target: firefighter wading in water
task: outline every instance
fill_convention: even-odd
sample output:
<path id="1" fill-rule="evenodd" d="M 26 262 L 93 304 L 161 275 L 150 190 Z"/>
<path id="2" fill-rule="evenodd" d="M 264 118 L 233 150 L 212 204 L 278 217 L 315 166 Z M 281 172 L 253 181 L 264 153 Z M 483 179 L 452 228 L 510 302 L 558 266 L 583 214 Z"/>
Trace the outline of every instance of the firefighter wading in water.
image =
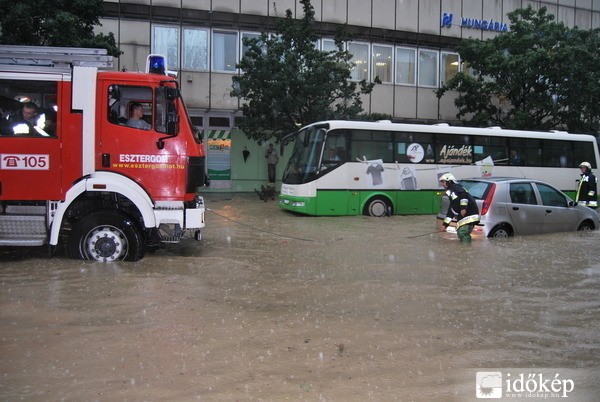
<path id="1" fill-rule="evenodd" d="M 598 205 L 597 198 L 597 180 L 595 176 L 592 172 L 591 164 L 588 162 L 582 162 L 579 166 L 581 169 L 581 179 L 580 179 L 575 201 L 591 208 L 596 209 Z"/>
<path id="2" fill-rule="evenodd" d="M 446 190 L 446 194 L 449 198 L 449 207 L 443 223 L 444 227 L 448 227 L 454 217 L 457 221 L 457 234 L 461 242 L 471 242 L 471 233 L 475 225 L 480 219 L 479 211 L 475 199 L 459 184 L 454 176 L 450 173 L 446 173 L 440 177 L 439 181 Z"/>

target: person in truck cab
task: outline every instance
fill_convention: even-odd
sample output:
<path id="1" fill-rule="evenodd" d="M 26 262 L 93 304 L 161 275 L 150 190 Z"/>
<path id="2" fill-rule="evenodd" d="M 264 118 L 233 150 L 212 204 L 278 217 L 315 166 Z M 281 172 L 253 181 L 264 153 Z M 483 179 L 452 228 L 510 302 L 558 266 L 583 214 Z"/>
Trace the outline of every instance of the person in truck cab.
<path id="1" fill-rule="evenodd" d="M 33 102 L 25 102 L 22 107 L 22 109 L 14 113 L 7 115 L 6 119 L 4 122 L 2 132 L 3 135 L 25 135 L 38 134 L 43 135 L 44 121 L 44 115 L 39 114 L 38 106 Z"/>
<path id="2" fill-rule="evenodd" d="M 126 123 L 127 126 L 140 129 L 147 130 L 151 130 L 151 125 L 144 120 L 143 121 L 144 111 L 143 106 L 139 103 L 136 102 L 131 104 L 130 109 L 130 116 Z"/>

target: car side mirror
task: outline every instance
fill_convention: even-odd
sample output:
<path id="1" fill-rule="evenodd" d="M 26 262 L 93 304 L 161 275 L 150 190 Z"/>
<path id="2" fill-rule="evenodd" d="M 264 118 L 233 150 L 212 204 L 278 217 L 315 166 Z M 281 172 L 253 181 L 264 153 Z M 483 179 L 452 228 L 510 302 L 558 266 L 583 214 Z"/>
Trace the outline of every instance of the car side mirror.
<path id="1" fill-rule="evenodd" d="M 577 206 L 578 203 L 572 200 L 568 202 L 568 206 L 571 207 Z"/>

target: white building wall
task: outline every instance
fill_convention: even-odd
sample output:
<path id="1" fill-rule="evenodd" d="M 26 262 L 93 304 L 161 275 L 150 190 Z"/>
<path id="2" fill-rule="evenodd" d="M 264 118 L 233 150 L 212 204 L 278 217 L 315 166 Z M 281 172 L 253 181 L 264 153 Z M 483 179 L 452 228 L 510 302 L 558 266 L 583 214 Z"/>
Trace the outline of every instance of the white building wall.
<path id="1" fill-rule="evenodd" d="M 356 41 L 362 43 L 413 48 L 417 49 L 432 49 L 436 51 L 453 52 L 452 46 L 446 44 L 461 38 L 475 38 L 484 40 L 495 36 L 495 32 L 460 27 L 461 17 L 508 22 L 507 13 L 523 6 L 547 7 L 560 23 L 585 29 L 600 27 L 600 0 L 342 0 L 313 0 L 316 20 L 322 22 L 330 29 L 337 24 L 346 24 L 360 34 Z M 96 30 L 104 33 L 113 32 L 120 48 L 124 53 L 115 64 L 115 69 L 144 70 L 146 55 L 152 52 L 152 28 L 154 24 L 172 26 L 178 29 L 205 27 L 237 32 L 253 32 L 252 25 L 236 26 L 243 16 L 254 17 L 245 19 L 257 24 L 255 32 L 261 31 L 260 25 L 275 15 L 272 0 L 108 0 L 104 2 L 123 11 L 133 4 L 139 7 L 120 19 L 115 15 L 101 19 L 102 26 Z M 450 95 L 438 100 L 434 92 L 436 88 L 391 84 L 377 84 L 372 94 L 363 99 L 365 112 L 389 114 L 396 119 L 425 120 L 455 120 L 456 110 Z M 207 69 L 202 71 L 183 70 L 179 71 L 182 92 L 190 109 L 196 114 L 227 113 L 232 115 L 238 111 L 238 100 L 230 96 L 232 72 L 212 71 L 210 59 Z M 302 17 L 302 6 L 298 0 L 276 0 L 277 16 L 283 16 L 289 7 L 295 16 Z M 454 20 L 450 28 L 441 26 L 442 13 L 452 13 Z M 166 17 L 159 15 L 163 8 L 177 9 Z M 377 31 L 379 36 L 369 37 L 371 31 Z M 182 35 L 180 31 L 178 45 L 182 47 Z M 241 38 L 236 53 L 240 56 Z M 178 21 L 179 14 L 183 14 L 184 21 Z M 209 39 L 209 54 L 213 44 Z M 185 15 L 205 16 L 193 18 Z M 179 13 L 181 7 L 188 11 Z M 223 19 L 215 21 L 215 15 Z M 394 47 L 394 61 L 397 55 Z M 434 46 L 438 37 L 439 45 Z M 397 71 L 394 63 L 392 70 Z"/>
<path id="2" fill-rule="evenodd" d="M 458 16 L 462 15 L 463 0 L 441 0 L 441 8 L 440 15 L 443 13 L 451 13 L 454 15 Z M 444 36 L 449 36 L 458 38 L 462 37 L 462 29 L 459 24 L 454 24 L 449 28 L 441 28 L 438 20 L 438 27 L 439 29 L 438 34 L 442 34 L 442 30 Z"/>
<path id="3" fill-rule="evenodd" d="M 224 12 L 239 13 L 240 11 L 240 0 L 219 0 L 212 2 L 212 11 Z"/>
<path id="4" fill-rule="evenodd" d="M 419 0 L 419 9 L 418 20 L 419 24 L 418 29 L 419 33 L 439 35 L 440 31 L 441 1 L 437 0 Z"/>
<path id="5" fill-rule="evenodd" d="M 370 1 L 358 0 L 347 0 L 347 6 L 348 14 L 347 23 L 351 25 L 366 26 L 371 26 L 372 20 L 371 7 L 372 5 Z"/>
<path id="6" fill-rule="evenodd" d="M 348 4 L 346 0 L 324 0 L 322 4 L 322 22 L 328 22 L 344 24 L 347 20 L 347 16 Z"/>
<path id="7" fill-rule="evenodd" d="M 418 28 L 419 18 L 419 2 L 410 0 L 397 0 L 396 9 L 396 29 L 402 31 L 417 32 Z"/>
<path id="8" fill-rule="evenodd" d="M 377 26 L 379 28 L 394 30 L 395 28 L 396 0 L 372 0 L 372 20 L 373 26 Z"/>
<path id="9" fill-rule="evenodd" d="M 212 0 L 182 0 L 181 7 L 189 9 L 202 10 L 210 10 L 211 6 Z"/>

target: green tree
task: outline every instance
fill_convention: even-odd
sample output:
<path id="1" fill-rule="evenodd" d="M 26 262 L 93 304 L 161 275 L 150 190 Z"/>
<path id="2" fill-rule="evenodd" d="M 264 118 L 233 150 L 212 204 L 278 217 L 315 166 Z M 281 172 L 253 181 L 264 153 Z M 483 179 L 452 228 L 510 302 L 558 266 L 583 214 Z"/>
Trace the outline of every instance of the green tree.
<path id="1" fill-rule="evenodd" d="M 458 91 L 455 103 L 459 111 L 457 117 L 467 125 L 482 126 L 492 124 L 508 128 L 541 130 L 566 129 L 573 132 L 596 133 L 600 127 L 600 30 L 589 30 L 569 29 L 564 24 L 554 22 L 554 16 L 547 13 L 546 8 L 540 8 L 537 12 L 530 7 L 507 13 L 511 22 L 509 31 L 486 41 L 464 39 L 458 47 L 459 56 L 476 72 L 472 75 L 460 73 L 446 83 L 437 93 L 439 98 L 449 91 Z"/>
<path id="2" fill-rule="evenodd" d="M 244 72 L 238 76 L 233 77 L 233 90 L 230 95 L 242 98 L 241 108 L 245 118 L 241 120 L 240 127 L 249 138 L 259 141 L 274 138 L 278 143 L 283 136 L 296 130 L 300 127 L 313 122 L 332 118 L 353 119 L 362 112 L 361 96 L 370 93 L 374 85 L 364 80 L 358 83 L 351 81 L 352 55 L 344 50 L 344 42 L 348 37 L 343 30 L 338 31 L 335 40 L 337 50 L 329 52 L 320 51 L 315 47 L 319 37 L 315 30 L 314 9 L 309 0 L 301 0 L 304 14 L 303 19 L 294 19 L 291 10 L 286 10 L 286 16 L 277 20 L 275 30 L 272 34 L 263 33 L 257 38 L 244 38 L 244 45 L 247 50 L 238 67 Z"/>
<path id="3" fill-rule="evenodd" d="M 121 53 L 118 48 L 113 34 L 93 34 L 94 26 L 99 25 L 99 17 L 102 12 L 102 0 L 0 0 L 0 28 L 0 43 L 14 45 L 59 46 L 64 46 L 106 48 L 109 54 L 118 57 Z"/>

